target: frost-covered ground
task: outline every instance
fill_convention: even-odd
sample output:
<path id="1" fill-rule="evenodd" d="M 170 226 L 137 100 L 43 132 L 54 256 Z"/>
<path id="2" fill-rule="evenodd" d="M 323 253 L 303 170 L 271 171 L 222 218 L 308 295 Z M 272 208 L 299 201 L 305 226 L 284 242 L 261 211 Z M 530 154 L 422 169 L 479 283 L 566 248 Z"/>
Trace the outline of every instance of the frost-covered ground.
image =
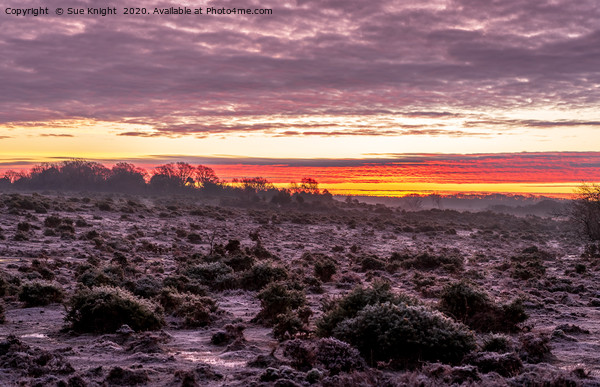
<path id="1" fill-rule="evenodd" d="M 600 375 L 600 258 L 581 257 L 586 244 L 564 220 L 534 217 L 518 217 L 487 212 L 474 213 L 436 210 L 412 212 L 354 203 L 296 204 L 281 208 L 261 202 L 242 206 L 220 206 L 217 200 L 90 194 L 20 194 L 0 193 L 0 263 L 4 292 L 5 323 L 0 326 L 0 385 L 176 385 L 361 385 L 452 384 L 527 385 L 532 382 L 564 383 L 556 385 L 597 385 Z M 183 274 L 187 265 L 206 261 L 206 255 L 229 254 L 223 248 L 232 240 L 239 240 L 242 252 L 256 264 L 267 263 L 286 269 L 290 280 L 306 284 L 303 290 L 312 313 L 304 340 L 315 340 L 315 324 L 323 313 L 322 302 L 343 295 L 358 285 L 369 286 L 373 281 L 388 280 L 395 292 L 412 295 L 434 310 L 444 286 L 464 279 L 486 292 L 500 305 L 522 297 L 529 317 L 516 332 L 507 334 L 517 355 L 522 358 L 523 368 L 509 377 L 468 363 L 449 365 L 425 363 L 416 368 L 404 369 L 380 363 L 366 369 L 334 375 L 324 368 L 316 379 L 294 365 L 282 350 L 286 343 L 272 337 L 272 328 L 252 319 L 262 310 L 255 290 L 231 284 L 243 271 L 232 273 L 228 281 L 208 284 L 202 291 L 219 306 L 206 326 L 188 327 L 176 313 L 165 313 L 166 324 L 162 330 L 143 332 L 78 333 L 71 330 L 65 318 L 68 308 L 59 303 L 27 308 L 19 296 L 21 286 L 31 281 L 51 281 L 63 290 L 65 304 L 83 282 L 83 272 L 105 272 L 110 283 L 143 294 L 142 280 L 159 289 L 166 278 Z M 436 256 L 461 257 L 461 267 L 405 268 L 390 260 L 393 252 L 416 257 L 426 252 Z M 523 354 L 523 339 L 527 337 L 549 337 L 550 353 L 535 361 Z M 314 281 L 314 262 L 326 256 L 336 261 L 336 273 L 329 282 Z M 243 324 L 243 337 L 225 344 L 214 345 L 210 339 L 228 324 Z M 537 257 L 539 265 L 529 267 L 525 261 L 529 256 Z M 476 337 L 481 345 L 488 334 L 478 332 Z"/>

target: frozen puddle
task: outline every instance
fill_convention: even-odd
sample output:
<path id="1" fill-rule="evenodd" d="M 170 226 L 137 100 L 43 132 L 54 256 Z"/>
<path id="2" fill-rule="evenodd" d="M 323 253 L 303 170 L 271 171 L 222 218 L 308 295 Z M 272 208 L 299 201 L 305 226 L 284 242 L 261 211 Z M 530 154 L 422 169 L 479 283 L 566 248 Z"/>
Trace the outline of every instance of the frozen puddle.
<path id="1" fill-rule="evenodd" d="M 45 339 L 49 339 L 49 338 L 46 334 L 38 333 L 33 333 L 29 334 L 26 334 L 21 336 L 21 338 L 28 338 Z"/>
<path id="2" fill-rule="evenodd" d="M 178 353 L 183 359 L 188 360 L 194 362 L 203 362 L 211 365 L 227 367 L 228 368 L 245 367 L 247 362 L 246 360 L 232 359 L 224 359 L 209 352 L 195 352 L 183 351 Z"/>

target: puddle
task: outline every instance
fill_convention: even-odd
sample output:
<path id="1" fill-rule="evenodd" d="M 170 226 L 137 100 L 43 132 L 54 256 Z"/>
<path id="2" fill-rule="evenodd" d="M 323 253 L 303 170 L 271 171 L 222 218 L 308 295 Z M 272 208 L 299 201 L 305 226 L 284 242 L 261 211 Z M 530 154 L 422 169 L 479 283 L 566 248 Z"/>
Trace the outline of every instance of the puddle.
<path id="1" fill-rule="evenodd" d="M 195 362 L 203 362 L 212 365 L 217 366 L 221 366 L 229 368 L 244 367 L 246 366 L 247 361 L 243 360 L 226 360 L 214 355 L 210 352 L 193 352 L 183 351 L 178 354 L 184 359 Z"/>
<path id="2" fill-rule="evenodd" d="M 21 338 L 33 338 L 44 339 L 48 339 L 48 337 L 46 334 L 38 333 L 34 333 L 30 334 L 26 334 L 21 336 Z"/>

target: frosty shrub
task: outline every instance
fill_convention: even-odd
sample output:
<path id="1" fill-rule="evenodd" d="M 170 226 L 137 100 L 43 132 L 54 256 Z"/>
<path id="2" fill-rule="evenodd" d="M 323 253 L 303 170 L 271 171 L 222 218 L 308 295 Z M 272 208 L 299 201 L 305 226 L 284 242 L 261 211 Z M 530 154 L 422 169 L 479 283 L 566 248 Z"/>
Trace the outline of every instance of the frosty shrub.
<path id="1" fill-rule="evenodd" d="M 280 341 L 284 341 L 285 340 L 293 337 L 300 333 L 306 333 L 307 329 L 305 325 L 298 315 L 298 314 L 292 311 L 287 311 L 286 313 L 280 314 L 276 316 L 275 320 L 275 324 L 273 328 L 273 336 Z"/>
<path id="2" fill-rule="evenodd" d="M 483 350 L 489 352 L 506 353 L 512 351 L 513 347 L 510 341 L 510 338 L 504 335 L 500 334 L 492 334 L 484 339 L 482 347 Z"/>
<path id="3" fill-rule="evenodd" d="M 216 304 L 210 297 L 203 297 L 188 293 L 184 293 L 179 296 L 181 301 L 179 307 L 175 309 L 174 314 L 175 316 L 183 318 L 184 327 L 198 327 L 207 325 L 212 321 L 213 314 L 217 309 Z"/>
<path id="4" fill-rule="evenodd" d="M 267 285 L 258 295 L 258 298 L 261 302 L 261 310 L 256 317 L 257 320 L 267 324 L 274 324 L 278 315 L 283 314 L 291 310 L 297 309 L 301 307 L 307 302 L 304 294 L 301 290 L 291 289 L 286 284 L 278 282 Z"/>
<path id="5" fill-rule="evenodd" d="M 120 288 L 107 286 L 99 286 L 91 289 L 81 288 L 72 297 L 69 302 L 66 320 L 76 332 L 114 332 L 125 323 L 136 331 L 155 330 L 161 328 L 164 324 L 161 308 L 150 301 L 138 298 L 128 291 Z"/>
<path id="6" fill-rule="evenodd" d="M 286 342 L 283 346 L 285 355 L 296 369 L 305 371 L 315 367 L 328 370 L 331 375 L 336 375 L 342 372 L 350 372 L 358 370 L 362 370 L 366 368 L 366 363 L 357 349 L 344 342 L 334 338 L 324 338 L 316 341 L 309 341 L 296 339 Z"/>
<path id="7" fill-rule="evenodd" d="M 518 299 L 507 305 L 498 305 L 484 292 L 463 281 L 451 284 L 445 287 L 442 293 L 439 306 L 441 311 L 461 322 L 478 331 L 487 332 L 511 332 L 518 331 L 517 324 L 524 321 L 528 318 L 523 306 L 522 301 Z"/>
<path id="8" fill-rule="evenodd" d="M 159 294 L 160 290 L 162 286 L 161 281 L 152 276 L 145 276 L 130 284 L 131 290 L 135 295 L 146 298 L 150 298 L 154 297 Z"/>
<path id="9" fill-rule="evenodd" d="M 400 266 L 406 269 L 428 270 L 432 270 L 440 268 L 446 269 L 447 271 L 456 272 L 463 268 L 463 258 L 455 253 L 451 253 L 440 255 L 435 255 L 427 253 L 423 253 L 419 255 L 393 253 L 390 258 L 390 262 L 398 262 Z"/>
<path id="10" fill-rule="evenodd" d="M 233 269 L 222 262 L 215 262 L 196 265 L 189 267 L 184 273 L 191 279 L 196 280 L 213 288 L 224 289 L 229 287 L 233 287 L 234 278 L 233 277 Z M 227 286 L 228 282 L 231 286 Z"/>
<path id="11" fill-rule="evenodd" d="M 236 272 L 238 272 L 246 270 L 251 269 L 255 262 L 255 260 L 253 257 L 240 252 L 236 252 L 238 253 L 228 255 L 227 257 L 223 258 L 223 263 L 232 268 Z"/>
<path id="12" fill-rule="evenodd" d="M 42 281 L 33 281 L 22 284 L 19 293 L 19 300 L 25 303 L 25 306 L 29 307 L 40 306 L 44 306 L 53 303 L 61 302 L 64 297 L 64 292 L 61 286 L 57 283 Z"/>
<path id="13" fill-rule="evenodd" d="M 358 350 L 354 348 L 347 343 L 334 338 L 323 338 L 318 341 L 316 345 L 316 362 L 328 370 L 334 375 L 343 372 L 350 372 L 356 370 L 361 370 L 365 368 L 366 364 L 364 360 L 361 356 Z"/>
<path id="14" fill-rule="evenodd" d="M 317 260 L 314 265 L 314 272 L 315 276 L 323 282 L 327 282 L 331 280 L 332 276 L 337 272 L 335 261 L 331 258 L 325 257 L 325 258 Z"/>
<path id="15" fill-rule="evenodd" d="M 374 282 L 371 288 L 356 287 L 348 294 L 342 298 L 325 305 L 325 313 L 321 319 L 317 322 L 317 333 L 323 337 L 331 336 L 335 327 L 342 321 L 349 318 L 355 317 L 358 312 L 368 305 L 378 304 L 387 302 L 396 303 L 402 302 L 409 303 L 413 303 L 407 296 L 392 294 L 390 284 L 386 282 Z"/>
<path id="16" fill-rule="evenodd" d="M 183 323 L 185 327 L 193 327 L 206 326 L 212 321 L 213 315 L 218 309 L 214 300 L 209 297 L 201 296 L 186 292 L 179 292 L 173 288 L 163 288 L 158 298 L 161 305 L 167 313 L 172 313 L 174 316 L 183 318 Z"/>
<path id="17" fill-rule="evenodd" d="M 422 360 L 455 363 L 460 362 L 464 356 L 475 348 L 475 340 L 473 334 L 462 324 L 454 322 L 440 313 L 428 309 L 422 306 L 413 306 L 401 303 L 396 305 L 387 302 L 382 304 L 369 305 L 363 308 L 355 317 L 341 321 L 334 329 L 333 336 L 356 347 L 365 358 L 372 364 L 378 361 L 387 361 L 391 360 L 397 363 L 406 363 L 410 364 Z"/>
<path id="18" fill-rule="evenodd" d="M 268 263 L 261 263 L 253 266 L 249 270 L 242 272 L 240 277 L 241 287 L 247 290 L 260 290 L 271 282 L 283 280 L 287 279 L 290 276 L 285 268 L 274 266 Z"/>

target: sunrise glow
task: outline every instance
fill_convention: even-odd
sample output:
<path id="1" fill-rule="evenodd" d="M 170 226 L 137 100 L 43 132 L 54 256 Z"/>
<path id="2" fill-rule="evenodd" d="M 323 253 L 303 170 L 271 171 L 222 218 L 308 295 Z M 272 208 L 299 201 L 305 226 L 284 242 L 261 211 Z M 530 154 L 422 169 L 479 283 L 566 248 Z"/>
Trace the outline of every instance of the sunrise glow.
<path id="1" fill-rule="evenodd" d="M 350 2 L 277 1 L 248 1 L 246 6 L 273 9 L 270 15 L 145 15 L 41 15 L 37 17 L 2 14 L 0 73 L 0 177 L 7 170 L 22 170 L 37 164 L 82 157 L 109 165 L 125 160 L 148 169 L 165 162 L 182 161 L 211 166 L 224 181 L 247 176 L 264 176 L 280 187 L 310 175 L 333 193 L 386 196 L 438 192 L 500 192 L 559 195 L 570 194 L 581 181 L 600 182 L 600 117 L 597 109 L 600 93 L 597 17 L 598 9 L 594 2 L 533 4 L 485 3 L 443 0 L 418 5 L 402 1 Z M 133 1 L 148 9 L 159 3 Z M 225 0 L 218 5 L 235 7 L 239 2 Z M 5 6 L 24 7 L 22 2 L 11 0 Z M 46 4 L 52 9 L 63 4 L 53 0 Z"/>

